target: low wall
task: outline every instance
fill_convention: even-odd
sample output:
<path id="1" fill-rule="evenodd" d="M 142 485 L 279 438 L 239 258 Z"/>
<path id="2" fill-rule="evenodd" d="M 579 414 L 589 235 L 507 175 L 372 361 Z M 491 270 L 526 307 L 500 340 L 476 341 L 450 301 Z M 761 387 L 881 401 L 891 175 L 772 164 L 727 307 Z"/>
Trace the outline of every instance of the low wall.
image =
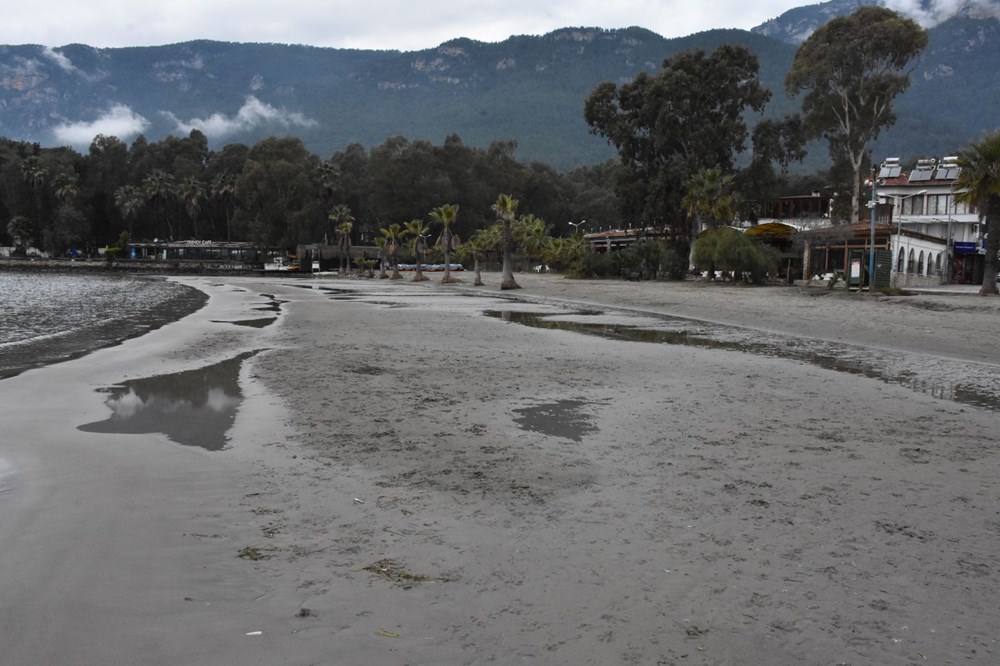
<path id="1" fill-rule="evenodd" d="M 913 288 L 928 287 L 937 287 L 944 284 L 940 275 L 930 275 L 928 276 L 910 273 L 906 274 L 898 273 L 893 273 L 891 280 L 892 287 L 900 288 L 915 287 Z"/>

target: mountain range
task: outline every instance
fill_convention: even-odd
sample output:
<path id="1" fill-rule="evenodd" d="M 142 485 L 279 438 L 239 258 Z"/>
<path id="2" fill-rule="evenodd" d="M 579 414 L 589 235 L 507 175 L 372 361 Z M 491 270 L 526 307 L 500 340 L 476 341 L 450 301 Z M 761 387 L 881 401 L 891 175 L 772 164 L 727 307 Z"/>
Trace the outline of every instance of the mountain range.
<path id="1" fill-rule="evenodd" d="M 370 147 L 396 135 L 438 143 L 455 133 L 467 144 L 485 146 L 495 140 L 517 140 L 519 159 L 543 161 L 562 169 L 599 162 L 614 155 L 606 140 L 591 134 L 581 114 L 586 97 L 602 81 L 626 82 L 642 71 L 655 71 L 666 57 L 694 47 L 709 51 L 724 43 L 742 44 L 759 57 L 761 82 L 774 93 L 765 115 L 775 117 L 794 111 L 799 104 L 785 95 L 783 81 L 799 43 L 826 21 L 872 1 L 836 0 L 792 10 L 751 30 L 713 30 L 670 40 L 645 29 L 564 28 L 542 36 L 515 36 L 495 44 L 457 38 L 432 49 L 411 52 L 340 49 L 293 45 L 197 41 L 152 47 L 96 48 L 78 43 L 57 48 L 35 45 L 0 45 L 0 136 L 49 146 L 70 145 L 84 151 L 96 134 L 113 135 L 129 142 L 141 133 L 152 142 L 170 134 L 186 135 L 195 127 L 205 133 L 214 148 L 233 141 L 251 144 L 270 135 L 298 135 L 310 150 L 324 158 L 354 142 Z M 898 124 L 883 133 L 875 148 L 875 159 L 890 155 L 908 158 L 949 154 L 1000 125 L 1000 0 L 973 0 L 946 14 L 936 14 L 929 45 L 914 66 L 910 89 L 896 101 Z M 914 10 L 926 19 L 935 8 L 925 0 Z M 823 148 L 810 161 L 826 161 Z"/>

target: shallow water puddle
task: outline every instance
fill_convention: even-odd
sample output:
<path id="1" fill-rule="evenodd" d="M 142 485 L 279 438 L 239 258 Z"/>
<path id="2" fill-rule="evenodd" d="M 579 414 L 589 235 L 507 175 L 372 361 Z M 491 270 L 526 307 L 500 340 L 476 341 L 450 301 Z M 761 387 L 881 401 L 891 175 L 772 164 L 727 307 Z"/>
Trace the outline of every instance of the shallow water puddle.
<path id="1" fill-rule="evenodd" d="M 918 392 L 1000 412 L 1000 371 L 985 365 L 917 355 L 887 352 L 809 339 L 693 321 L 675 317 L 661 316 L 664 328 L 642 328 L 626 324 L 582 322 L 555 318 L 551 313 L 505 310 L 488 310 L 484 315 L 536 328 L 572 331 L 616 340 L 691 346 L 703 348 L 741 352 L 805 362 L 827 369 L 866 377 L 904 386 Z M 573 312 L 577 317 L 584 312 Z"/>
<path id="2" fill-rule="evenodd" d="M 215 451 L 223 449 L 226 444 L 225 434 L 233 424 L 242 396 L 238 381 L 241 363 L 258 352 L 254 350 L 203 368 L 127 381 L 122 384 L 99 390 L 109 394 L 106 404 L 113 410 L 109 419 L 79 426 L 80 430 L 87 432 L 120 434 L 163 433 L 174 442 Z"/>
<path id="3" fill-rule="evenodd" d="M 514 410 L 518 415 L 514 420 L 522 429 L 553 436 L 565 438 L 577 442 L 582 441 L 583 436 L 597 431 L 597 427 L 592 423 L 592 417 L 584 413 L 583 408 L 589 403 L 579 400 L 565 399 Z"/>
<path id="4" fill-rule="evenodd" d="M 282 304 L 288 301 L 278 299 L 272 294 L 261 294 L 261 296 L 270 300 L 270 303 L 260 307 L 252 308 L 257 311 L 280 312 Z"/>
<path id="5" fill-rule="evenodd" d="M 222 320 L 212 320 L 212 323 L 227 323 L 241 326 L 257 328 L 262 328 L 269 325 L 277 320 L 277 318 L 272 317 L 270 318 L 264 318 L 228 321 Z"/>

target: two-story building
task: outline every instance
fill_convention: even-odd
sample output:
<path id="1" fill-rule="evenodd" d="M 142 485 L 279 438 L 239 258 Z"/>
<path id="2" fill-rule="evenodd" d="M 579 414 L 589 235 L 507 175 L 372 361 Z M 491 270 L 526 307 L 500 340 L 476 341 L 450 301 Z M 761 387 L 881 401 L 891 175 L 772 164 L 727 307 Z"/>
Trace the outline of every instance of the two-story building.
<path id="1" fill-rule="evenodd" d="M 892 213 L 888 222 L 893 228 L 891 247 L 893 255 L 892 282 L 895 287 L 924 286 L 946 283 L 980 283 L 983 276 L 985 249 L 980 218 L 974 206 L 956 201 L 955 182 L 961 170 L 956 157 L 951 156 L 940 159 L 921 159 L 909 173 L 903 172 L 898 158 L 889 158 L 881 165 L 876 193 L 880 203 L 890 204 Z"/>

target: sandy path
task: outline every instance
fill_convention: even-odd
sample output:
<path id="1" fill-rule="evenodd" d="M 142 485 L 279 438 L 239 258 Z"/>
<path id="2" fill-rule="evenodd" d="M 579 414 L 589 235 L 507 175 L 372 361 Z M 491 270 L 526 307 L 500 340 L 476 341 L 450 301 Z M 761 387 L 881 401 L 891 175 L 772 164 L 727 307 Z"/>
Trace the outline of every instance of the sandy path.
<path id="1" fill-rule="evenodd" d="M 546 276 L 523 276 L 525 303 L 514 307 L 493 290 L 455 297 L 447 287 L 351 280 L 194 282 L 214 295 L 210 310 L 120 347 L 115 369 L 107 367 L 112 350 L 1 382 L 0 397 L 38 411 L 37 424 L 53 409 L 52 386 L 66 386 L 70 410 L 44 427 L 42 439 L 5 416 L 1 425 L 24 442 L 0 449 L 16 473 L 0 499 L 0 581 L 27 575 L 24 590 L 3 593 L 2 619 L 23 632 L 3 648 L 19 663 L 84 663 L 71 656 L 144 657 L 143 663 L 614 664 L 993 663 L 999 584 L 993 554 L 1000 550 L 997 413 L 898 385 L 794 361 L 693 346 L 632 342 L 524 326 L 479 314 L 487 308 L 556 312 L 556 297 L 722 321 L 971 361 L 996 362 L 996 351 L 925 332 L 918 323 L 940 317 L 945 331 L 996 331 L 996 307 L 973 298 L 920 297 L 926 305 L 805 295 L 798 291 L 569 283 Z M 102 412 L 97 387 L 266 347 L 245 366 L 246 399 L 226 451 L 212 454 L 174 445 L 154 436 L 98 436 L 74 430 Z M 278 325 L 242 330 L 210 322 L 245 318 L 256 294 L 286 299 Z M 58 552 L 105 548 L 69 568 Z M 253 563 L 233 556 L 246 545 L 269 557 Z M 990 380 L 998 369 L 988 364 L 979 369 Z"/>

